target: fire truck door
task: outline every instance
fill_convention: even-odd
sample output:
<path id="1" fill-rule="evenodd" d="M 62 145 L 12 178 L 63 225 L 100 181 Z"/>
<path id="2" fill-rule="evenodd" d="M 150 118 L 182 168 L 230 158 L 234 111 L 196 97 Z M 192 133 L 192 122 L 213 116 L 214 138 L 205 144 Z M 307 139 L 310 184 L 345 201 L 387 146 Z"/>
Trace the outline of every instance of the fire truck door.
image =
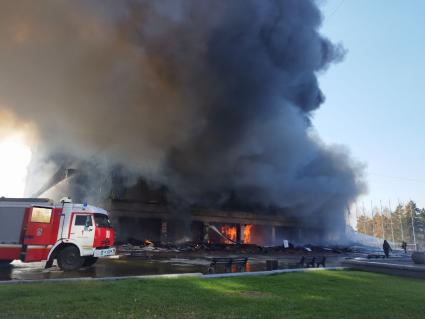
<path id="1" fill-rule="evenodd" d="M 51 244 L 52 238 L 52 233 L 54 233 L 53 227 L 56 221 L 56 217 L 53 213 L 53 209 L 44 207 L 32 207 L 27 209 L 27 222 L 24 228 L 25 230 L 23 243 L 26 245 L 47 245 Z"/>
<path id="2" fill-rule="evenodd" d="M 20 259 L 27 262 L 45 260 L 47 257 L 51 246 L 56 242 L 57 238 L 58 226 L 60 218 L 60 211 L 50 207 L 31 207 L 26 209 L 26 214 L 24 227 L 23 246 Z"/>
<path id="3" fill-rule="evenodd" d="M 84 251 L 85 250 L 92 250 L 94 241 L 94 234 L 95 234 L 92 214 L 77 213 L 73 215 L 71 227 L 70 232 L 70 239 L 73 239 L 80 243 Z"/>

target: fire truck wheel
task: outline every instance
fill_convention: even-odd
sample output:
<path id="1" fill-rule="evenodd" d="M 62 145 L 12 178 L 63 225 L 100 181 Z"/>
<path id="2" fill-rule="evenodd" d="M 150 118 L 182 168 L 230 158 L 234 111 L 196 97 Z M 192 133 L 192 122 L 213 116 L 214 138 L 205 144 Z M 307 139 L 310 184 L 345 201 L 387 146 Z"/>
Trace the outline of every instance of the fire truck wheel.
<path id="1" fill-rule="evenodd" d="M 67 271 L 77 270 L 77 269 L 81 268 L 84 262 L 84 258 L 80 256 L 80 254 L 78 248 L 74 246 L 69 246 L 61 250 L 57 258 L 58 264 L 58 265 L 62 270 Z"/>
<path id="2" fill-rule="evenodd" d="M 97 257 L 89 256 L 90 257 L 85 257 L 84 260 L 83 266 L 85 267 L 89 267 L 93 265 L 97 262 L 98 258 Z"/>

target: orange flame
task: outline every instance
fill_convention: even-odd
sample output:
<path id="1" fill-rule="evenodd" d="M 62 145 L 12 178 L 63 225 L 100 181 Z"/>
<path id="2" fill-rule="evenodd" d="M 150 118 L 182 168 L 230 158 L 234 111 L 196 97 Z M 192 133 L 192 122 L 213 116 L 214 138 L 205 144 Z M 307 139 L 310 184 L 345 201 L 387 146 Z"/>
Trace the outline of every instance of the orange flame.
<path id="1" fill-rule="evenodd" d="M 236 241 L 237 237 L 237 231 L 236 226 L 234 226 L 223 225 L 220 230 L 222 234 L 226 236 L 228 238 L 234 241 Z M 227 244 L 233 243 L 229 240 L 226 240 L 224 242 Z"/>
<path id="2" fill-rule="evenodd" d="M 253 225 L 249 224 L 245 225 L 243 233 L 243 241 L 246 245 L 247 244 L 251 243 L 251 230 Z"/>

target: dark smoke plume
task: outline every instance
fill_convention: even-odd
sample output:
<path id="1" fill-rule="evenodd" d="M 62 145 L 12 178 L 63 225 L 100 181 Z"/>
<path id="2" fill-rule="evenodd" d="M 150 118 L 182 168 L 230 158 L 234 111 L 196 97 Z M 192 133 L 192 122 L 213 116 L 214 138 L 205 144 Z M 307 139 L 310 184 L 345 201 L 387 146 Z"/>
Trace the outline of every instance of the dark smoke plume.
<path id="1" fill-rule="evenodd" d="M 344 148 L 325 146 L 311 128 L 312 113 L 324 102 L 324 96 L 318 86 L 317 73 L 343 57 L 344 50 L 319 34 L 322 16 L 314 0 L 212 0 L 110 1 L 20 0 L 1 2 L 0 7 L 0 104 L 14 112 L 21 121 L 35 123 L 39 132 L 42 150 L 87 160 L 101 159 L 109 165 L 120 163 L 140 174 L 167 185 L 172 193 L 190 203 L 209 200 L 208 205 L 223 203 L 232 195 L 241 202 L 281 208 L 290 214 L 310 218 L 315 216 L 340 222 L 348 203 L 364 190 L 361 166 L 350 159 Z"/>

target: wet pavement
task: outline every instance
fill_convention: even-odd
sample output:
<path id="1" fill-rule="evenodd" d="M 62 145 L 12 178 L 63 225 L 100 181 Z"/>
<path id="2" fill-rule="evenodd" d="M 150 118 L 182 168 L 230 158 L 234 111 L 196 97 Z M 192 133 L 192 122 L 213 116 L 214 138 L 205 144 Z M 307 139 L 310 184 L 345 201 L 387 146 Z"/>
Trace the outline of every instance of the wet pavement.
<path id="1" fill-rule="evenodd" d="M 343 261 L 342 265 L 356 270 L 360 270 L 394 275 L 410 277 L 417 278 L 425 278 L 425 265 L 421 264 L 415 264 L 412 260 L 410 254 L 401 254 L 397 255 L 394 255 L 389 258 L 357 258 L 347 259 Z"/>
<path id="2" fill-rule="evenodd" d="M 210 262 L 209 258 L 180 258 L 158 259 L 151 259 L 147 260 L 142 258 L 126 257 L 122 258 L 107 258 L 101 259 L 93 266 L 88 268 L 84 268 L 78 271 L 64 272 L 55 266 L 49 269 L 44 269 L 44 262 L 34 263 L 23 263 L 15 260 L 10 266 L 0 268 L 0 281 L 21 280 L 34 280 L 51 279 L 74 278 L 101 278 L 115 276 L 130 276 L 185 273 L 207 273 Z M 246 271 L 250 272 L 266 270 L 266 260 L 274 259 L 278 259 L 279 263 L 279 269 L 283 269 L 294 268 L 294 264 L 299 261 L 300 256 L 281 257 L 277 258 L 270 256 L 252 256 L 248 260 Z M 344 256 L 334 256 L 327 259 L 327 266 L 340 266 Z M 224 268 L 217 268 L 217 273 L 224 272 Z"/>

